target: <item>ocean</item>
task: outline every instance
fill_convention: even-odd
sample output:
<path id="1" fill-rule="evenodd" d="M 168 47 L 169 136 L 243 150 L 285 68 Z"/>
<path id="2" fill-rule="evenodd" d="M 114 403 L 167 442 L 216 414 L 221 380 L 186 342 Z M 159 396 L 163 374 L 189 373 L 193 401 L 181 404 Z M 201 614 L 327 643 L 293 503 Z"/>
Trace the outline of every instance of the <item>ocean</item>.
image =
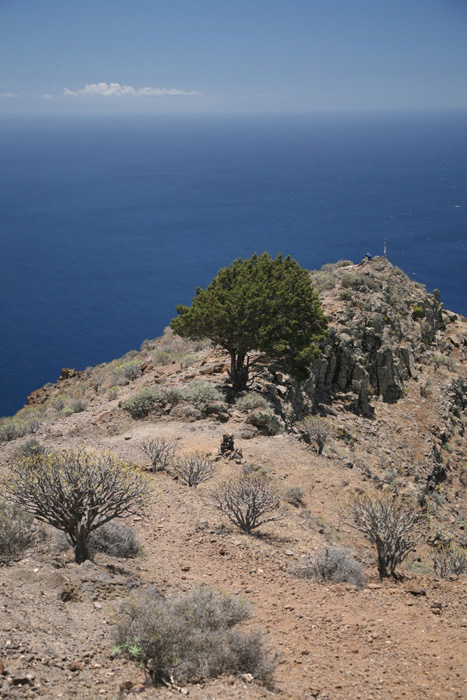
<path id="1" fill-rule="evenodd" d="M 63 366 L 80 369 L 113 359 L 161 334 L 179 303 L 189 303 L 196 286 L 204 287 L 220 269 L 236 258 L 262 252 L 289 254 L 310 270 L 340 259 L 360 260 L 367 251 L 381 255 L 386 238 L 388 259 L 431 290 L 439 287 L 445 307 L 467 316 L 467 113 L 338 116 L 207 116 L 84 118 L 1 118 L 0 123 L 0 200 L 1 222 L 0 275 L 1 322 L 0 329 L 0 415 L 9 415 L 23 406 L 29 392 L 58 377 Z"/>

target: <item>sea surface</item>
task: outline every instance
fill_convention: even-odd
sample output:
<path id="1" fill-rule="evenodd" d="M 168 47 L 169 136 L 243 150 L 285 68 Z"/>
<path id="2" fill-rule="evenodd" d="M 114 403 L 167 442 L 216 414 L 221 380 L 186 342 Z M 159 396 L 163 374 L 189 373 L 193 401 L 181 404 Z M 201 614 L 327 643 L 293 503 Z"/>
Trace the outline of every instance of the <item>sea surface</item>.
<path id="1" fill-rule="evenodd" d="M 61 367 L 83 368 L 110 360 L 140 346 L 143 339 L 156 337 L 176 314 L 175 305 L 189 302 L 197 285 L 204 287 L 220 269 L 236 258 L 262 252 L 289 254 L 310 270 L 340 259 L 361 260 L 365 253 L 381 254 L 386 238 L 388 259 L 431 290 L 439 287 L 445 307 L 467 316 L 467 113 L 360 116 L 309 116 L 73 118 L 0 119 L 0 304 L 0 415 L 12 414 L 23 405 L 29 392 L 59 377 Z"/>

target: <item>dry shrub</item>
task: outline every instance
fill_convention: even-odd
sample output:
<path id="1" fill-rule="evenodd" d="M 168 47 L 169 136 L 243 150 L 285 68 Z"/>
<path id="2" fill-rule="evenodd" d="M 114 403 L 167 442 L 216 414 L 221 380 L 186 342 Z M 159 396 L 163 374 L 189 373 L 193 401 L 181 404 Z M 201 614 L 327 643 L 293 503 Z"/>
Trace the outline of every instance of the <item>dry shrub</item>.
<path id="1" fill-rule="evenodd" d="M 316 416 L 308 416 L 297 425 L 305 441 L 309 444 L 317 443 L 318 454 L 322 454 L 325 445 L 328 438 L 332 433 L 332 427 L 330 423 L 327 419 Z"/>
<path id="2" fill-rule="evenodd" d="M 173 461 L 177 448 L 176 442 L 165 438 L 156 438 L 143 441 L 139 446 L 140 450 L 150 459 L 152 467 L 152 471 L 162 471 L 167 469 Z"/>
<path id="3" fill-rule="evenodd" d="M 452 545 L 438 548 L 431 556 L 433 563 L 435 572 L 439 574 L 443 578 L 448 578 L 452 575 L 457 575 L 467 573 L 467 556 L 461 549 L 457 548 Z"/>
<path id="4" fill-rule="evenodd" d="M 303 505 L 305 496 L 305 492 L 303 488 L 298 486 L 292 486 L 286 489 L 284 496 L 284 500 L 290 504 L 297 507 Z"/>
<path id="5" fill-rule="evenodd" d="M 33 544 L 34 534 L 33 517 L 29 514 L 17 506 L 13 504 L 0 503 L 0 563 L 9 563 L 20 558 L 24 551 Z"/>
<path id="6" fill-rule="evenodd" d="M 116 518 L 123 518 L 140 511 L 150 494 L 150 488 L 146 479 L 129 464 L 108 453 L 88 453 L 83 450 L 58 452 L 12 460 L 9 474 L 4 483 L 5 496 L 9 501 L 32 514 L 36 519 L 64 532 L 73 546 L 76 562 L 81 563 L 90 558 L 89 538 L 94 531 Z"/>
<path id="7" fill-rule="evenodd" d="M 296 569 L 295 574 L 303 578 L 309 578 L 323 580 L 321 581 L 343 582 L 352 584 L 360 588 L 364 587 L 366 581 L 362 565 L 354 558 L 349 550 L 330 546 L 326 546 L 318 550 L 310 563 Z"/>
<path id="8" fill-rule="evenodd" d="M 196 487 L 200 484 L 210 480 L 215 474 L 216 470 L 214 465 L 210 459 L 204 454 L 198 451 L 194 451 L 179 457 L 173 468 L 173 472 L 185 483 L 191 487 Z"/>
<path id="9" fill-rule="evenodd" d="M 106 554 L 113 557 L 122 558 L 136 558 L 141 552 L 141 546 L 132 527 L 123 524 L 119 522 L 110 522 L 93 532 L 89 541 L 92 550 Z"/>
<path id="10" fill-rule="evenodd" d="M 426 518 L 420 510 L 405 502 L 400 498 L 387 494 L 377 498 L 372 498 L 367 495 L 360 495 L 354 497 L 345 516 L 346 523 L 351 527 L 364 534 L 376 546 L 378 561 L 378 571 L 381 579 L 385 577 L 401 578 L 395 571 L 398 566 L 424 537 L 426 529 Z"/>
<path id="11" fill-rule="evenodd" d="M 172 600 L 165 600 L 151 591 L 141 594 L 125 602 L 122 606 L 115 631 L 116 646 L 144 665 L 154 683 L 186 683 L 219 676 L 224 673 L 250 673 L 254 678 L 267 681 L 271 679 L 274 667 L 274 660 L 265 648 L 259 632 L 247 633 L 234 629 L 235 625 L 251 616 L 250 604 L 233 596 L 216 592 L 206 587 L 201 587 Z"/>
<path id="12" fill-rule="evenodd" d="M 248 534 L 261 525 L 282 518 L 283 514 L 280 508 L 281 493 L 272 480 L 261 472 L 250 472 L 222 483 L 210 493 L 209 498 L 211 505 L 221 512 L 235 525 Z"/>

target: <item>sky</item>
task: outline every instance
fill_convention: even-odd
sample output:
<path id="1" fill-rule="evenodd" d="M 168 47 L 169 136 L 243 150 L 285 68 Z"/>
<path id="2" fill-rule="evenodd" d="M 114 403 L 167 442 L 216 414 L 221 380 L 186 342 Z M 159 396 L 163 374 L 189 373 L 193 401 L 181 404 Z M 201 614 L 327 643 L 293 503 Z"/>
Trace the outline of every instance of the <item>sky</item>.
<path id="1" fill-rule="evenodd" d="M 467 0 L 0 0 L 0 114 L 143 114 L 176 113 L 333 112 L 385 110 L 467 110 Z"/>

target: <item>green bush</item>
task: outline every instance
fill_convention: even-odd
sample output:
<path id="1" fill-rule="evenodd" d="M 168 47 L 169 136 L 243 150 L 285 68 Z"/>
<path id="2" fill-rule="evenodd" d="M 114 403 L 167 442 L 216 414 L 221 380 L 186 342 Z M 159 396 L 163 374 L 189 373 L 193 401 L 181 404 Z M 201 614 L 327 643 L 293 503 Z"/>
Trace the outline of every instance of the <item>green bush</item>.
<path id="1" fill-rule="evenodd" d="M 256 679 L 267 681 L 272 678 L 275 662 L 265 648 L 259 632 L 241 632 L 234 629 L 237 624 L 251 616 L 251 608 L 247 602 L 230 595 L 218 593 L 206 587 L 201 587 L 172 600 L 166 600 L 152 592 L 140 594 L 123 603 L 115 631 L 115 644 L 114 653 L 121 650 L 144 666 L 154 683 L 177 683 L 198 682 L 205 678 L 213 678 L 225 673 L 249 673 Z"/>
<path id="2" fill-rule="evenodd" d="M 138 419 L 143 418 L 158 408 L 165 406 L 169 404 L 175 405 L 182 397 L 182 391 L 175 387 L 156 386 L 142 389 L 122 403 L 122 408 L 130 413 L 133 419 Z"/>
<path id="3" fill-rule="evenodd" d="M 257 408 L 261 408 L 269 410 L 274 412 L 273 406 L 268 402 L 266 398 L 259 394 L 255 392 L 248 392 L 236 399 L 235 404 L 237 408 L 241 411 L 245 412 L 253 410 Z"/>
<path id="4" fill-rule="evenodd" d="M 141 376 L 141 363 L 137 361 L 131 361 L 122 364 L 116 367 L 114 371 L 115 375 L 122 377 L 126 380 L 131 381 L 135 380 Z"/>
<path id="5" fill-rule="evenodd" d="M 424 308 L 420 305 L 415 305 L 412 309 L 412 316 L 413 320 L 419 320 L 425 317 L 425 312 Z"/>
<path id="6" fill-rule="evenodd" d="M 24 457 L 28 457 L 27 458 L 45 454 L 46 450 L 45 446 L 41 443 L 35 438 L 30 438 L 21 444 L 13 451 L 12 456 L 15 459 L 20 459 Z"/>
<path id="7" fill-rule="evenodd" d="M 201 411 L 205 410 L 208 404 L 214 401 L 224 401 L 225 399 L 224 395 L 212 384 L 206 381 L 201 380 L 197 380 L 190 383 L 187 388 L 183 392 L 183 398 L 193 404 L 194 407 Z"/>
<path id="8" fill-rule="evenodd" d="M 0 442 L 7 442 L 26 435 L 36 433 L 40 425 L 40 421 L 36 418 L 31 418 L 22 420 L 15 418 L 4 418 L 0 424 Z"/>

